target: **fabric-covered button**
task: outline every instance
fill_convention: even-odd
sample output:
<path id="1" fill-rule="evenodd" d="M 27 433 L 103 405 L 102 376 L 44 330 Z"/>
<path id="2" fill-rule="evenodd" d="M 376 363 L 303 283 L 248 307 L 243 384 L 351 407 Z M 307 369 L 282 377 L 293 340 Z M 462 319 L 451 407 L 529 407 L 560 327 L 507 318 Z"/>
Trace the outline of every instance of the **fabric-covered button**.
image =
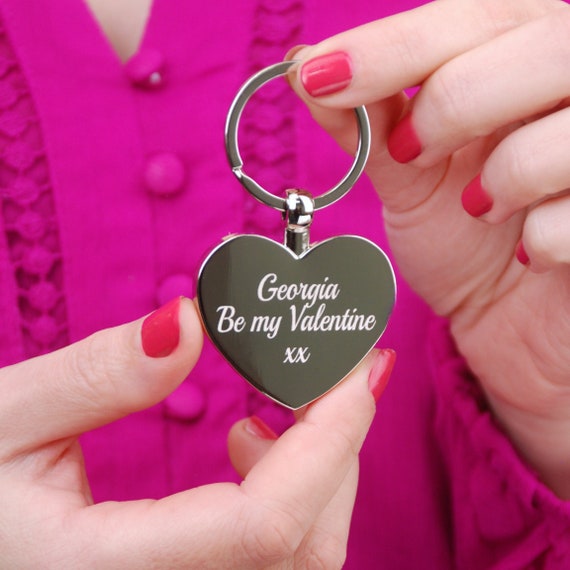
<path id="1" fill-rule="evenodd" d="M 171 418 L 183 421 L 192 421 L 197 419 L 202 416 L 206 408 L 206 399 L 202 390 L 190 381 L 186 381 L 174 392 L 165 399 L 164 403 L 167 416 Z"/>
<path id="2" fill-rule="evenodd" d="M 22 134 L 28 126 L 30 122 L 30 118 L 14 112 L 8 114 L 4 108 L 2 115 L 0 118 L 0 131 L 8 136 L 14 138 Z M 0 77 L 2 77 L 1 70 L 0 71 Z"/>
<path id="3" fill-rule="evenodd" d="M 3 148 L 2 157 L 2 161 L 17 170 L 22 171 L 29 169 L 38 157 L 38 150 L 31 147 L 27 141 L 17 137 L 15 140 Z"/>
<path id="4" fill-rule="evenodd" d="M 37 283 L 30 288 L 28 292 L 28 299 L 31 306 L 41 311 L 49 311 L 56 305 L 59 296 L 56 288 L 52 283 L 40 281 L 42 282 Z"/>
<path id="5" fill-rule="evenodd" d="M 59 333 L 59 328 L 55 319 L 47 315 L 43 315 L 31 323 L 30 328 L 30 334 L 32 338 L 41 344 L 48 345 L 54 342 Z"/>
<path id="6" fill-rule="evenodd" d="M 19 204 L 23 206 L 27 206 L 37 201 L 41 193 L 41 188 L 37 183 L 29 178 L 18 178 L 11 186 L 5 190 L 6 195 Z"/>
<path id="7" fill-rule="evenodd" d="M 157 291 L 157 300 L 159 305 L 161 306 L 177 296 L 194 297 L 194 281 L 192 277 L 186 274 L 173 274 L 173 275 L 166 277 L 160 284 Z"/>
<path id="8" fill-rule="evenodd" d="M 30 240 L 36 240 L 41 238 L 47 231 L 47 227 L 45 219 L 39 214 L 33 211 L 27 211 L 18 218 L 15 224 L 15 227 L 19 234 L 23 237 Z"/>
<path id="9" fill-rule="evenodd" d="M 55 258 L 53 253 L 41 246 L 37 246 L 27 252 L 22 261 L 22 268 L 29 273 L 36 275 L 44 275 L 48 273 L 54 264 Z"/>
<path id="10" fill-rule="evenodd" d="M 125 73 L 133 85 L 144 88 L 156 88 L 163 85 L 164 77 L 164 67 L 165 61 L 162 53 L 154 49 L 147 48 L 141 50 L 125 63 Z"/>
<path id="11" fill-rule="evenodd" d="M 168 196 L 179 192 L 183 187 L 186 181 L 186 169 L 182 160 L 175 153 L 162 152 L 151 156 L 147 160 L 144 170 L 144 182 L 147 189 L 154 194 L 164 196 Z"/>

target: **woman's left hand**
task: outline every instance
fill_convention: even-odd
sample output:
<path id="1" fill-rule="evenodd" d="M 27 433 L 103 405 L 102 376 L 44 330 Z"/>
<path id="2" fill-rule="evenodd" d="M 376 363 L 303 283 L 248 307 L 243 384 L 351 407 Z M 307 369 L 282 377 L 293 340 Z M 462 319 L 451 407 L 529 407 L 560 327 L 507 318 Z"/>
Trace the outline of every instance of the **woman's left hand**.
<path id="1" fill-rule="evenodd" d="M 570 259 L 570 6 L 557 0 L 438 0 L 415 10 L 348 31 L 293 55 L 301 61 L 293 85 L 309 106 L 314 116 L 348 150 L 353 150 L 356 136 L 352 108 L 366 103 L 372 123 L 373 147 L 367 171 L 384 203 L 386 229 L 399 267 L 408 281 L 438 313 L 449 318 L 454 339 L 488 395 L 492 407 L 519 448 L 558 494 L 570 497 L 570 439 Z M 410 101 L 401 90 L 422 85 L 416 96 Z"/>

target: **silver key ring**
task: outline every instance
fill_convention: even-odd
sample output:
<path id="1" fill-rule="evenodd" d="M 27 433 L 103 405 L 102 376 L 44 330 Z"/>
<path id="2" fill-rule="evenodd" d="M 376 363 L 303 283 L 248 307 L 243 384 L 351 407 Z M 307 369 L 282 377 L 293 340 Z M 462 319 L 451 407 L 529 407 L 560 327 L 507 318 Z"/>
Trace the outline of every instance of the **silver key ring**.
<path id="1" fill-rule="evenodd" d="M 286 198 L 281 198 L 269 192 L 244 172 L 243 167 L 243 161 L 239 153 L 237 133 L 240 119 L 245 106 L 253 94 L 264 84 L 277 77 L 284 75 L 297 61 L 286 61 L 270 66 L 262 70 L 250 78 L 239 91 L 230 108 L 226 122 L 225 135 L 226 151 L 232 170 L 242 185 L 257 199 L 265 204 L 283 212 L 287 211 Z M 336 186 L 314 199 L 314 210 L 322 209 L 334 203 L 347 193 L 361 175 L 368 157 L 371 141 L 369 120 L 365 107 L 361 106 L 354 109 L 356 115 L 359 132 L 359 139 L 354 161 L 348 173 Z"/>

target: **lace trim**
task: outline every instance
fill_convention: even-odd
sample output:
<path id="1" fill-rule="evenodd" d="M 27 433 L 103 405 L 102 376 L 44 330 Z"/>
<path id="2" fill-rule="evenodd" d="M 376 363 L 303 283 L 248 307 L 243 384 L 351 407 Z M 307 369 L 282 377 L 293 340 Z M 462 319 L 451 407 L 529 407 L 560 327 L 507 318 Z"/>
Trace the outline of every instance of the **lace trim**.
<path id="1" fill-rule="evenodd" d="M 241 123 L 244 135 L 240 141 L 241 149 L 248 172 L 267 189 L 280 195 L 294 182 L 297 169 L 297 149 L 295 117 L 296 97 L 284 80 L 273 80 L 256 92 L 246 107 Z M 282 61 L 288 50 L 299 43 L 303 25 L 304 5 L 302 0 L 259 0 L 252 22 L 252 38 L 248 51 L 248 77 L 265 67 Z M 245 224 L 246 230 L 281 239 L 283 230 L 282 221 L 278 213 L 247 195 L 244 199 Z M 263 409 L 271 407 L 273 420 L 275 420 L 275 405 L 252 388 L 248 394 L 248 407 L 251 413 L 263 414 Z M 290 413 L 281 407 L 283 415 L 283 429 L 291 423 Z"/>
<path id="2" fill-rule="evenodd" d="M 296 97 L 284 80 L 273 80 L 263 87 L 253 96 L 245 111 L 242 124 L 245 135 L 242 148 L 249 172 L 267 189 L 281 196 L 294 179 L 297 168 L 295 114 Z M 253 18 L 252 39 L 248 52 L 248 76 L 267 66 L 281 61 L 288 50 L 299 42 L 302 28 L 304 6 L 300 0 L 260 0 Z M 247 199 L 245 205 L 247 226 L 265 233 L 281 230 L 281 220 L 272 209 Z"/>
<path id="3" fill-rule="evenodd" d="M 52 351 L 68 343 L 67 315 L 63 287 L 62 257 L 53 195 L 41 131 L 37 115 L 27 82 L 8 39 L 4 26 L 0 22 L 0 207 L 6 233 L 6 240 L 18 290 L 18 302 L 21 318 L 21 327 L 25 356 L 30 357 Z"/>

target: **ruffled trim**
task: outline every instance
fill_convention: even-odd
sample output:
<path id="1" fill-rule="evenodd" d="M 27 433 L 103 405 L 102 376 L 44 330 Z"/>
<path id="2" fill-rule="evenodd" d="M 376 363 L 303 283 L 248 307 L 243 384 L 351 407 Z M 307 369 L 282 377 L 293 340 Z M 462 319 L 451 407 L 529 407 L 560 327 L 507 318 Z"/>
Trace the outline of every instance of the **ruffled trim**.
<path id="1" fill-rule="evenodd" d="M 296 98 L 284 79 L 275 79 L 257 91 L 248 104 L 242 122 L 243 136 L 240 142 L 246 171 L 268 190 L 280 196 L 295 182 L 297 169 L 296 112 Z M 304 6 L 299 0 L 259 0 L 253 16 L 252 38 L 248 50 L 248 68 L 246 72 L 250 76 L 268 66 L 282 61 L 287 51 L 299 42 L 302 29 Z M 267 206 L 258 203 L 248 194 L 244 203 L 246 215 L 245 223 L 248 229 L 273 237 L 282 230 L 282 221 L 278 213 Z"/>
<path id="2" fill-rule="evenodd" d="M 446 321 L 436 320 L 430 333 L 434 374 L 437 384 L 437 415 L 436 430 L 449 473 L 451 489 L 456 567 L 470 570 L 539 568 L 548 570 L 570 568 L 570 503 L 560 500 L 538 478 L 536 474 L 520 457 L 491 414 L 482 391 L 455 348 Z"/>
<path id="3" fill-rule="evenodd" d="M 18 291 L 18 303 L 21 320 L 20 324 L 26 358 L 48 352 L 68 344 L 67 314 L 63 289 L 62 256 L 54 201 L 45 150 L 37 115 L 27 82 L 17 60 L 2 23 L 0 23 L 0 208 L 5 229 L 10 258 Z"/>
<path id="4" fill-rule="evenodd" d="M 275 79 L 259 89 L 247 104 L 241 124 L 243 135 L 240 140 L 240 148 L 247 173 L 269 191 L 281 196 L 296 180 L 297 167 L 296 110 L 298 103 L 294 94 L 284 79 Z M 248 48 L 248 66 L 246 73 L 250 76 L 270 65 L 280 62 L 291 47 L 299 43 L 302 31 L 304 4 L 299 0 L 260 0 L 255 8 L 252 24 L 252 38 Z M 279 213 L 267 206 L 256 201 L 251 195 L 244 193 L 244 230 L 249 233 L 257 233 L 281 241 L 284 229 L 283 222 Z M 279 415 L 282 424 L 277 428 L 286 428 L 291 422 L 291 414 L 279 408 L 256 390 L 252 389 L 248 393 L 248 411 L 262 416 L 270 408 L 272 417 Z"/>

